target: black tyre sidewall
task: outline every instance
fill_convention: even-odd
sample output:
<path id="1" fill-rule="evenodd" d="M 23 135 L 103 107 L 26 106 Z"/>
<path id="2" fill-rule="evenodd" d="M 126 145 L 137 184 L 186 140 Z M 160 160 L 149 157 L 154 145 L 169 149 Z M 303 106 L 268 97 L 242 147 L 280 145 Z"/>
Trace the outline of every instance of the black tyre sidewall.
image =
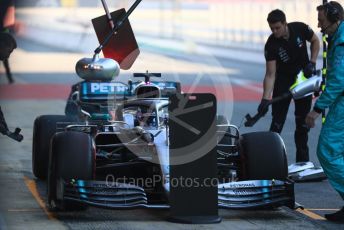
<path id="1" fill-rule="evenodd" d="M 56 122 L 65 122 L 72 121 L 72 118 L 68 117 L 64 115 L 43 115 L 36 118 L 34 122 L 33 134 L 32 153 L 32 166 L 33 174 L 38 178 L 44 180 L 47 176 L 48 163 L 49 155 L 49 148 L 52 136 L 56 133 Z"/>
<path id="2" fill-rule="evenodd" d="M 56 133 L 52 140 L 49 161 L 48 186 L 48 201 L 49 205 L 53 199 L 58 209 L 61 210 L 77 210 L 84 209 L 86 206 L 80 203 L 76 202 L 57 199 L 57 184 L 62 178 L 65 182 L 69 182 L 72 179 L 79 180 L 92 180 L 94 176 L 95 162 L 95 154 L 92 147 L 92 140 L 90 135 L 84 133 L 72 131 L 68 131 L 66 132 Z"/>
<path id="3" fill-rule="evenodd" d="M 243 179 L 248 180 L 271 180 L 269 179 L 285 180 L 288 175 L 288 171 L 287 160 L 285 150 L 285 146 L 281 137 L 277 133 L 271 132 L 255 132 L 253 133 L 247 133 L 242 135 L 240 139 L 240 155 L 242 159 L 243 175 L 242 174 Z"/>

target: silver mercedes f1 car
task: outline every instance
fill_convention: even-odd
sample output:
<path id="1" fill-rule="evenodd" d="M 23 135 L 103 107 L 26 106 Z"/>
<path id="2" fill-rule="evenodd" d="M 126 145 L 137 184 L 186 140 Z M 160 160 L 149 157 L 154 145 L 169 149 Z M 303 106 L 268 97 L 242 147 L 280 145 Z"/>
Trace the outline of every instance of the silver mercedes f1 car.
<path id="1" fill-rule="evenodd" d="M 133 77 L 144 77 L 143 81 L 130 81 L 126 83 L 113 81 L 114 77 L 119 73 L 119 64 L 112 59 L 99 59 L 98 54 L 113 35 L 119 36 L 115 28 L 127 23 L 128 14 L 123 14 L 96 51 L 93 59 L 83 59 L 78 62 L 76 68 L 77 73 L 83 80 L 73 86 L 65 108 L 65 115 L 45 115 L 37 117 L 34 123 L 32 157 L 33 174 L 40 179 L 47 179 L 48 203 L 51 208 L 62 210 L 83 209 L 90 205 L 100 207 L 118 209 L 145 208 L 170 208 L 171 199 L 170 192 L 173 185 L 170 176 L 170 141 L 171 133 L 169 127 L 170 115 L 169 108 L 171 95 L 182 95 L 180 82 L 152 81 L 152 77 L 162 77 L 157 73 L 137 73 Z M 216 115 L 211 123 L 216 125 L 216 137 L 217 179 L 209 181 L 194 181 L 193 186 L 216 186 L 218 190 L 218 207 L 232 209 L 270 208 L 282 206 L 294 208 L 294 184 L 289 179 L 284 142 L 278 134 L 270 132 L 257 132 L 241 134 L 236 126 L 229 123 L 225 115 Z"/>
<path id="2" fill-rule="evenodd" d="M 130 85 L 119 82 L 95 82 L 83 81 L 74 86 L 66 110 L 69 116 L 55 115 L 44 115 L 35 119 L 33 147 L 33 172 L 38 178 L 47 179 L 48 195 L 48 202 L 51 207 L 66 210 L 84 207 L 90 205 L 107 208 L 121 209 L 126 208 L 168 208 L 170 187 L 169 174 L 169 115 L 168 111 L 169 101 L 168 96 L 174 93 L 180 93 L 180 83 L 173 82 L 138 81 Z M 270 132 L 259 132 L 240 134 L 238 128 L 228 122 L 225 116 L 217 115 L 216 119 L 217 129 L 217 159 L 218 177 L 216 181 L 218 188 L 218 207 L 223 208 L 260 208 L 284 206 L 294 208 L 294 194 L 293 183 L 287 179 L 288 175 L 287 162 L 284 143 L 278 134 Z M 114 100 L 116 98 L 116 112 L 111 115 L 109 107 L 113 108 Z M 155 76 L 154 74 L 140 74 Z M 75 115 L 71 111 L 78 111 Z M 76 108 L 70 108 L 72 104 Z"/>

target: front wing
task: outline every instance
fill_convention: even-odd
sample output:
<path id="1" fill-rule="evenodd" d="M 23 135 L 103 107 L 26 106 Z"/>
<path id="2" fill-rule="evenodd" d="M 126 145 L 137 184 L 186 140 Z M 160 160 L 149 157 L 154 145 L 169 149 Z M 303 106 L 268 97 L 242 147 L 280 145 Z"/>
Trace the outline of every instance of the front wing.
<path id="1" fill-rule="evenodd" d="M 63 187 L 59 196 L 64 199 L 76 201 L 98 207 L 114 209 L 152 208 L 169 208 L 169 204 L 150 204 L 145 191 L 143 188 L 135 185 L 120 183 L 108 183 L 104 181 L 95 181 L 73 180 L 67 183 L 62 180 Z M 275 207 L 286 206 L 290 208 L 294 208 L 295 201 L 294 194 L 294 185 L 291 181 L 268 180 L 253 180 L 249 181 L 232 182 L 218 185 L 218 207 L 226 209 L 251 209 Z"/>

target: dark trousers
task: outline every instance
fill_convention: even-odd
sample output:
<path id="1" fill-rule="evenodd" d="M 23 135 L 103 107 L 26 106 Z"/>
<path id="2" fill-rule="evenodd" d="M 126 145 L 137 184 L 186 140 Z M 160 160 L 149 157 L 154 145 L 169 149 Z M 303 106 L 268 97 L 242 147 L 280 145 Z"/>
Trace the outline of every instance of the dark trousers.
<path id="1" fill-rule="evenodd" d="M 3 113 L 1 109 L 1 105 L 0 107 L 0 133 L 1 133 L 5 134 L 8 129 Z"/>
<path id="2" fill-rule="evenodd" d="M 294 112 L 295 117 L 296 129 L 294 133 L 294 138 L 296 146 L 296 162 L 309 161 L 309 151 L 307 143 L 308 141 L 308 135 L 309 129 L 305 123 L 305 117 L 309 112 L 311 108 L 312 102 L 312 96 L 309 96 L 295 101 L 295 114 Z M 291 99 L 289 98 L 276 103 L 272 104 L 272 122 L 270 127 L 270 131 L 281 133 L 286 119 Z M 282 93 L 274 92 L 274 98 L 282 95 Z"/>
<path id="3" fill-rule="evenodd" d="M 4 59 L 3 62 L 5 69 L 7 78 L 8 78 L 9 83 L 14 83 L 14 80 L 12 76 L 10 68 L 8 59 Z"/>

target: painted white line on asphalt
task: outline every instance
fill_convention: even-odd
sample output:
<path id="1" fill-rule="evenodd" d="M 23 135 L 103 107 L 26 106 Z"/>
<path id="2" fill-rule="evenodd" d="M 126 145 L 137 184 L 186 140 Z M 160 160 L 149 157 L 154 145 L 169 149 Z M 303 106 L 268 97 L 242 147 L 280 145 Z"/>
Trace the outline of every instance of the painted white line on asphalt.
<path id="1" fill-rule="evenodd" d="M 341 209 L 337 209 L 325 208 L 317 208 L 319 209 L 315 208 L 308 208 L 308 210 L 315 211 L 338 211 Z"/>
<path id="2" fill-rule="evenodd" d="M 37 211 L 38 212 L 39 211 L 40 213 L 41 209 L 39 208 L 35 209 L 9 209 L 6 211 L 11 212 L 36 212 Z"/>

